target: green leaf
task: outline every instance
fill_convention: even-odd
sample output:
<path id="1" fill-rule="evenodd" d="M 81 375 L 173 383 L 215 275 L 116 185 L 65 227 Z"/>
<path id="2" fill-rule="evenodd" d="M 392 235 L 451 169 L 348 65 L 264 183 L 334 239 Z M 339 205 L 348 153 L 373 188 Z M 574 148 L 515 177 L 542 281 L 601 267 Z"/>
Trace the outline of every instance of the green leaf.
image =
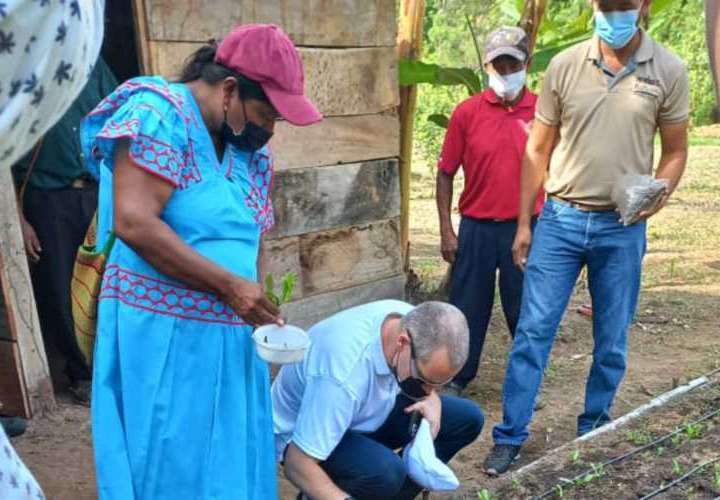
<path id="1" fill-rule="evenodd" d="M 272 274 L 268 273 L 265 278 L 265 295 L 267 299 L 277 306 L 281 305 L 280 304 L 280 299 L 274 292 L 274 279 Z"/>
<path id="2" fill-rule="evenodd" d="M 522 16 L 522 7 L 519 5 L 522 3 L 515 0 L 502 0 L 500 4 L 500 9 L 503 14 L 507 17 L 511 24 L 517 24 L 520 20 Z"/>
<path id="3" fill-rule="evenodd" d="M 283 288 L 282 293 L 281 302 L 286 303 L 291 301 L 293 292 L 297 280 L 297 276 L 294 272 L 289 272 L 284 275 L 282 285 Z"/>
<path id="4" fill-rule="evenodd" d="M 551 59 L 560 52 L 580 42 L 588 39 L 591 37 L 591 33 L 586 33 L 572 40 L 556 45 L 540 48 L 534 52 L 529 74 L 545 71 Z"/>
<path id="5" fill-rule="evenodd" d="M 446 115 L 440 114 L 432 114 L 427 117 L 428 121 L 435 124 L 444 129 L 447 129 L 449 123 L 449 119 Z"/>
<path id="6" fill-rule="evenodd" d="M 268 273 L 265 277 L 265 286 L 266 292 L 270 292 L 273 293 L 274 291 L 274 279 L 272 274 Z"/>
<path id="7" fill-rule="evenodd" d="M 676 3 L 679 3 L 678 0 L 654 0 L 651 4 L 650 10 L 650 14 L 651 22 L 653 17 L 656 16 L 672 6 Z"/>
<path id="8" fill-rule="evenodd" d="M 402 59 L 399 63 L 399 77 L 400 85 L 406 86 L 424 83 L 435 85 L 464 85 L 471 95 L 481 91 L 483 87 L 482 83 L 476 72 L 470 68 L 459 68 L 443 67 L 436 64 L 431 64 L 416 60 L 406 59 Z"/>

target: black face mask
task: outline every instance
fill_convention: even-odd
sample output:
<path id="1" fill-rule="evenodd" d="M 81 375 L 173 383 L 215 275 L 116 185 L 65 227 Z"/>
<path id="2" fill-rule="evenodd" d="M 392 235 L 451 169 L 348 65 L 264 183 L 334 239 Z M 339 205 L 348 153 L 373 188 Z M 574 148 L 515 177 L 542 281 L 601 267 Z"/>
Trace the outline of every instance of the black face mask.
<path id="1" fill-rule="evenodd" d="M 243 110 L 245 118 L 245 124 L 242 130 L 238 135 L 227 122 L 227 110 L 225 113 L 225 120 L 222 126 L 222 136 L 226 144 L 231 144 L 242 151 L 249 152 L 254 152 L 261 148 L 268 142 L 274 134 L 257 125 L 248 119 L 243 101 Z"/>
<path id="2" fill-rule="evenodd" d="M 404 395 L 410 399 L 416 401 L 424 398 L 428 395 L 424 388 L 425 382 L 421 379 L 410 376 L 400 382 L 397 372 L 397 364 L 390 369 L 395 377 L 401 392 Z M 414 359 L 414 353 L 412 353 L 412 359 Z"/>

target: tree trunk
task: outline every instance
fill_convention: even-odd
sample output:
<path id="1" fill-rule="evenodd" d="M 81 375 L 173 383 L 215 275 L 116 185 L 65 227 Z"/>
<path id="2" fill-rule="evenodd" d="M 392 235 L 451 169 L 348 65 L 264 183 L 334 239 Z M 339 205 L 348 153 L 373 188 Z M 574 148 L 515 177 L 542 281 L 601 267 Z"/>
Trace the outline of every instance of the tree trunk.
<path id="1" fill-rule="evenodd" d="M 547 0 L 525 0 L 525 5 L 523 14 L 520 21 L 520 27 L 524 29 L 529 38 L 529 53 L 532 55 L 541 23 L 547 6 Z"/>

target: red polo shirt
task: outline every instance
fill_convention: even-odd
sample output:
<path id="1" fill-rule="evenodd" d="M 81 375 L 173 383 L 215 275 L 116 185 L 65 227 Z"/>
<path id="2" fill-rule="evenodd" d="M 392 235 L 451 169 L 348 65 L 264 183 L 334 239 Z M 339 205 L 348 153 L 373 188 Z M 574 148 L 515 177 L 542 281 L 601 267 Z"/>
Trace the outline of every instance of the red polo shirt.
<path id="1" fill-rule="evenodd" d="M 454 175 L 462 164 L 464 172 L 464 189 L 458 202 L 461 215 L 478 219 L 517 219 L 519 210 L 521 162 L 525 151 L 529 129 L 535 113 L 536 95 L 526 89 L 522 98 L 514 107 L 506 108 L 490 88 L 482 93 L 469 98 L 457 106 L 450 119 L 438 165 L 447 174 Z M 544 194 L 541 190 L 538 194 L 535 209 L 536 215 L 542 207 Z"/>

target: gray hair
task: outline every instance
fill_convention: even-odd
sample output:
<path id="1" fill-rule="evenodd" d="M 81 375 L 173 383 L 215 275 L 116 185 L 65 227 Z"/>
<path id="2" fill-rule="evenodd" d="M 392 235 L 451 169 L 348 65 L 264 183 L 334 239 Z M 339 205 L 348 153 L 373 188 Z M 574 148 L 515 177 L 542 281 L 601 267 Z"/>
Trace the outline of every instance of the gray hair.
<path id="1" fill-rule="evenodd" d="M 464 365 L 468 357 L 469 329 L 465 316 L 460 310 L 451 304 L 435 301 L 429 301 L 421 304 L 404 316 L 401 321 L 401 328 L 408 331 L 412 337 L 415 355 L 419 361 L 424 362 L 428 361 L 434 352 L 445 347 L 447 351 L 451 368 L 458 369 Z"/>

